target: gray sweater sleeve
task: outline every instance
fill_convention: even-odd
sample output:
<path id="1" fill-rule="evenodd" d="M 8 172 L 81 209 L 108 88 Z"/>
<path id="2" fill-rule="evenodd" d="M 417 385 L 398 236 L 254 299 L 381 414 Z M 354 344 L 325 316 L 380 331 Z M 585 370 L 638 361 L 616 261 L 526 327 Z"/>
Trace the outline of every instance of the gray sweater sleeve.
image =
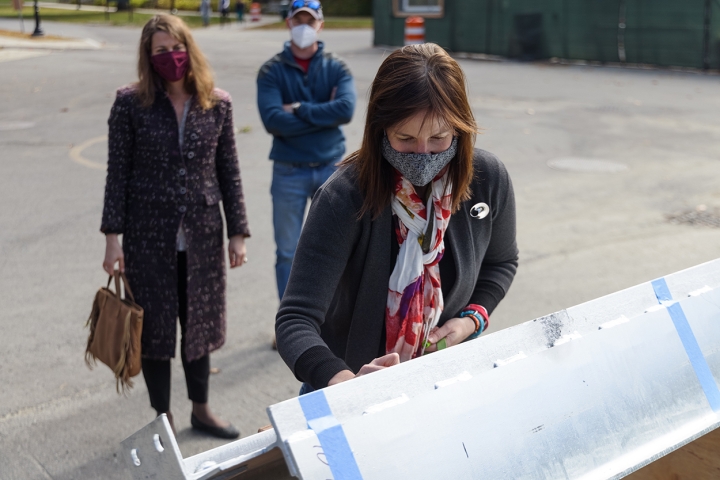
<path id="1" fill-rule="evenodd" d="M 516 214 L 514 193 L 510 177 L 504 166 L 494 155 L 483 152 L 495 161 L 485 163 L 486 168 L 492 165 L 492 171 L 486 171 L 493 179 L 489 184 L 495 207 L 492 213 L 492 236 L 483 260 L 481 268 L 470 303 L 483 305 L 490 314 L 494 310 L 507 293 L 516 273 L 518 265 L 518 250 L 516 240 Z"/>
<path id="2" fill-rule="evenodd" d="M 296 252 L 287 288 L 276 317 L 276 331 L 278 352 L 289 367 L 299 377 L 296 365 L 299 358 L 311 348 L 318 354 L 317 346 L 327 349 L 327 354 L 334 356 L 321 337 L 320 330 L 352 251 L 355 238 L 359 227 L 356 215 L 348 214 L 337 216 L 335 211 L 358 211 L 348 205 L 343 205 L 335 209 L 332 204 L 347 204 L 348 197 L 332 193 L 323 187 L 313 200 Z M 339 358 L 333 365 L 334 372 L 324 372 L 327 380 L 342 370 L 352 370 Z M 311 378 L 298 378 L 312 384 Z M 312 385 L 317 389 L 327 385 Z"/>

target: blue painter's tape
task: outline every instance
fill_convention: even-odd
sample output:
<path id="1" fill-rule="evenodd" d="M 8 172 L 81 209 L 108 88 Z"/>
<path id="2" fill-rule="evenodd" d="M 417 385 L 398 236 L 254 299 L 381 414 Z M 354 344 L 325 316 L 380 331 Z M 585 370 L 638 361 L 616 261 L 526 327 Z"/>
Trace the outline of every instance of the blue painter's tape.
<path id="1" fill-rule="evenodd" d="M 659 278 L 661 279 L 653 280 L 652 284 L 656 297 L 661 304 L 664 301 L 672 301 L 672 296 L 666 282 L 664 278 Z"/>
<path id="2" fill-rule="evenodd" d="M 711 407 L 715 412 L 720 411 L 720 390 L 712 374 L 695 336 L 680 304 L 676 303 L 666 306 L 685 350 L 690 360 L 692 366 Z M 659 303 L 668 302 L 673 300 L 665 279 L 661 278 L 651 282 Z"/>
<path id="3" fill-rule="evenodd" d="M 720 411 L 720 390 L 714 378 L 681 306 L 677 302 L 667 307 L 673 322 L 699 381 L 711 407 L 715 412 Z"/>
<path id="4" fill-rule="evenodd" d="M 317 435 L 329 466 L 335 480 L 362 480 L 362 476 L 341 425 L 337 421 L 333 415 L 323 391 L 319 390 L 297 397 L 309 426 Z"/>
<path id="5" fill-rule="evenodd" d="M 362 476 L 357 465 L 341 425 L 336 426 L 325 430 L 317 434 L 319 439 L 332 473 L 335 480 L 362 480 Z"/>
<path id="6" fill-rule="evenodd" d="M 328 416 L 332 416 L 332 413 L 322 390 L 317 390 L 310 393 L 303 395 L 298 398 L 307 421 L 317 420 L 316 419 Z"/>

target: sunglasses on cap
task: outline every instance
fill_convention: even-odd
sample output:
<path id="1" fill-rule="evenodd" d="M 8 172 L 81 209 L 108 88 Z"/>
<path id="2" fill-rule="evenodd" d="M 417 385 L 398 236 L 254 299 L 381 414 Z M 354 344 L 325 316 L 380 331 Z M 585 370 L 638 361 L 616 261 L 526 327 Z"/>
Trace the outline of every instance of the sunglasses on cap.
<path id="1" fill-rule="evenodd" d="M 295 0 L 291 5 L 291 10 L 293 10 L 306 7 L 316 11 L 321 9 L 321 2 L 314 0 Z"/>

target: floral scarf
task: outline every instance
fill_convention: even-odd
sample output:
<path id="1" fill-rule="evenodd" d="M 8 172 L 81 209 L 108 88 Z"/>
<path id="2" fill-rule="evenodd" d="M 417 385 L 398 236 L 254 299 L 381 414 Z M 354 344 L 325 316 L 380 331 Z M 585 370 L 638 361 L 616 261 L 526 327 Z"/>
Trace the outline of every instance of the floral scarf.
<path id="1" fill-rule="evenodd" d="M 390 278 L 386 315 L 386 353 L 399 353 L 401 363 L 423 354 L 427 337 L 431 329 L 436 326 L 444 307 L 439 265 L 444 253 L 444 237 L 451 215 L 451 184 L 445 188 L 447 167 L 431 182 L 431 194 L 426 206 L 416 193 L 411 183 L 396 171 L 392 209 L 396 219 L 396 235 L 400 248 L 396 264 Z M 425 239 L 429 215 L 432 222 L 431 238 Z M 427 253 L 423 253 L 423 241 L 429 249 Z"/>

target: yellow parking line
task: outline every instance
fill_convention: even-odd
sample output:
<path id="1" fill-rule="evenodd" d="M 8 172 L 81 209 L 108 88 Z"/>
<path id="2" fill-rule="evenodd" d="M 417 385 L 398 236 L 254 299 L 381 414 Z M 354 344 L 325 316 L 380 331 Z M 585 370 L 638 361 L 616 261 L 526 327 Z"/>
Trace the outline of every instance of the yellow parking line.
<path id="1" fill-rule="evenodd" d="M 84 157 L 82 153 L 85 149 L 95 144 L 102 142 L 107 141 L 107 135 L 100 136 L 90 139 L 72 148 L 69 153 L 70 158 L 75 162 L 84 166 L 95 169 L 102 170 L 106 170 L 106 165 L 94 162 Z"/>

